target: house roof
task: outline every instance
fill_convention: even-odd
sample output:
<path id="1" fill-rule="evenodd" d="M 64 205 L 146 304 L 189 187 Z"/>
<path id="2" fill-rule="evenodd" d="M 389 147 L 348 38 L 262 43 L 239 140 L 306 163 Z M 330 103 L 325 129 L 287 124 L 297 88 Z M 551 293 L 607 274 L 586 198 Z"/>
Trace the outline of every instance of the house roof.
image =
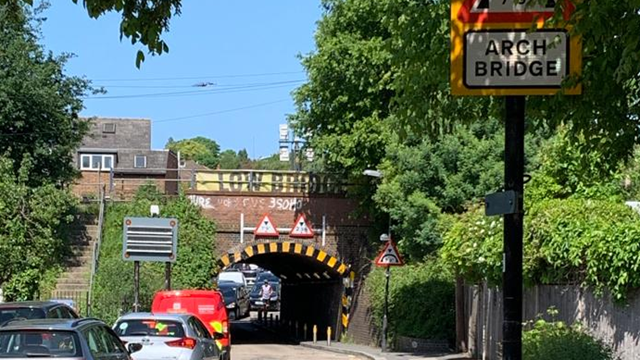
<path id="1" fill-rule="evenodd" d="M 147 119 L 113 118 L 102 118 L 97 117 L 85 119 L 89 122 L 89 129 L 88 134 L 84 137 L 81 148 L 98 149 L 151 149 L 151 121 Z"/>
<path id="2" fill-rule="evenodd" d="M 167 171 L 169 150 L 141 150 L 127 149 L 127 150 L 118 150 L 118 157 L 117 166 L 114 170 L 115 173 L 124 174 L 165 174 Z M 146 167 L 142 168 L 136 168 L 134 163 L 136 155 L 146 156 Z"/>

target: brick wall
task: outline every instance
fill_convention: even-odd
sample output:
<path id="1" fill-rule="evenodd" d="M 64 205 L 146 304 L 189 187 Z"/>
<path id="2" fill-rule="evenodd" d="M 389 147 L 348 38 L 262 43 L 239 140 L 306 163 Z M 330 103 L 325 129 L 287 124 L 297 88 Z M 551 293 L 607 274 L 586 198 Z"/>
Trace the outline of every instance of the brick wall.
<path id="1" fill-rule="evenodd" d="M 97 197 L 99 193 L 99 189 L 103 186 L 106 186 L 108 192 L 109 182 L 109 172 L 87 171 L 82 171 L 81 176 L 72 186 L 72 193 L 79 197 Z"/>

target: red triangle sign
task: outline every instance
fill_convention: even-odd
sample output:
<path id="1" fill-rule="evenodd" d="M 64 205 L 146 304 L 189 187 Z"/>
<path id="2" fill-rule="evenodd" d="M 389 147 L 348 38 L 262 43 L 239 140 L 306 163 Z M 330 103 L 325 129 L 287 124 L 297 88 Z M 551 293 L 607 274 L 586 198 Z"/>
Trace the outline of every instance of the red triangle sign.
<path id="1" fill-rule="evenodd" d="M 313 238 L 314 234 L 313 229 L 311 225 L 306 219 L 303 214 L 300 214 L 298 218 L 292 227 L 289 235 L 290 237 L 309 238 Z"/>
<path id="2" fill-rule="evenodd" d="M 385 267 L 390 266 L 400 266 L 404 265 L 404 263 L 395 244 L 390 240 L 389 240 L 383 249 L 376 258 L 375 263 L 377 266 L 381 266 Z"/>
<path id="3" fill-rule="evenodd" d="M 274 237 L 278 237 L 279 233 L 276 227 L 273 222 L 268 215 L 264 215 L 261 221 L 259 222 L 254 231 L 254 235 L 257 236 Z"/>
<path id="4" fill-rule="evenodd" d="M 548 0 L 544 3 L 537 2 L 529 4 L 532 0 L 525 1 L 503 0 L 464 0 L 457 17 L 460 22 L 467 23 L 481 24 L 486 23 L 530 23 L 539 19 L 547 19 L 553 16 L 555 8 L 556 0 Z M 571 2 L 567 1 L 564 5 L 564 17 L 567 21 L 575 8 Z"/>

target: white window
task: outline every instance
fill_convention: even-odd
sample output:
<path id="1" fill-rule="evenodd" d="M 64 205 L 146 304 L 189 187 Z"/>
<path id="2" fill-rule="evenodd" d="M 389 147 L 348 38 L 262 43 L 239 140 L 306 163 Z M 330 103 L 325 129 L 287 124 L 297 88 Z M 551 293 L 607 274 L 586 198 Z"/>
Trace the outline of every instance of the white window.
<path id="1" fill-rule="evenodd" d="M 137 168 L 146 168 L 146 156 L 144 155 L 135 155 L 134 162 L 134 167 Z"/>
<path id="2" fill-rule="evenodd" d="M 113 167 L 114 159 L 114 155 L 96 154 L 81 154 L 81 158 L 80 165 L 81 170 L 109 170 Z"/>

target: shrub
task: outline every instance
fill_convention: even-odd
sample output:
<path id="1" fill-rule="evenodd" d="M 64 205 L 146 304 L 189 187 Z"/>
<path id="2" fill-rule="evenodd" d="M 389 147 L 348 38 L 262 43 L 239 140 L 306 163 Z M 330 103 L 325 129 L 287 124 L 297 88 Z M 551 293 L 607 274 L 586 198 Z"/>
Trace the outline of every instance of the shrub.
<path id="1" fill-rule="evenodd" d="M 178 289 L 189 288 L 209 289 L 212 285 L 212 279 L 217 271 L 214 244 L 215 225 L 201 214 L 199 209 L 191 204 L 185 196 L 170 200 L 163 200 L 146 186 L 131 203 L 109 204 L 107 209 L 98 269 L 94 285 L 93 306 L 92 316 L 96 316 L 110 323 L 114 322 L 121 311 L 128 311 L 132 309 L 133 301 L 133 261 L 122 261 L 122 246 L 123 218 L 129 216 L 148 216 L 150 204 L 160 204 L 161 217 L 176 217 L 179 223 L 177 260 L 172 266 L 172 288 Z M 149 311 L 153 295 L 157 290 L 162 289 L 164 282 L 164 263 L 142 263 L 140 271 L 140 303 L 142 311 Z"/>
<path id="2" fill-rule="evenodd" d="M 455 337 L 455 285 L 453 277 L 436 259 L 430 259 L 422 263 L 409 265 L 391 269 L 389 296 L 388 335 L 390 344 L 396 336 L 404 336 L 428 339 L 453 341 Z M 371 294 L 372 310 L 375 326 L 381 328 L 384 305 L 385 277 L 385 269 L 377 268 L 370 273 L 366 283 L 367 291 Z"/>
<path id="3" fill-rule="evenodd" d="M 610 346 L 594 338 L 590 335 L 579 325 L 568 326 L 564 323 L 560 321 L 547 321 L 540 319 L 529 324 L 529 329 L 524 331 L 523 336 L 523 360 L 612 360 L 616 359 Z"/>

